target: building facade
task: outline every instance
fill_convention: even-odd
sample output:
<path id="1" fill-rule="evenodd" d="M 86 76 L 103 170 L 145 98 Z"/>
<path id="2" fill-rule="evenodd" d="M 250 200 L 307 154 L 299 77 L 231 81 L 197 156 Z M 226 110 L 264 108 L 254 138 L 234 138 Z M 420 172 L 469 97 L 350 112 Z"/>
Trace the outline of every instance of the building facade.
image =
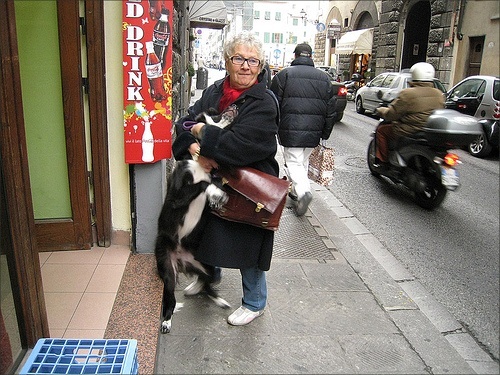
<path id="1" fill-rule="evenodd" d="M 92 246 L 108 246 L 112 243 L 128 244 L 133 251 L 153 251 L 149 244 L 154 241 L 154 220 L 161 207 L 166 175 L 171 159 L 149 165 L 129 165 L 124 162 L 123 117 L 122 1 L 69 0 L 27 1 L 2 0 L 0 4 L 0 57 L 1 171 L 0 176 L 1 240 L 0 257 L 2 269 L 2 292 L 10 290 L 14 299 L 6 311 L 2 300 L 1 321 L 3 330 L 5 317 L 13 318 L 16 339 L 10 360 L 15 364 L 38 339 L 49 335 L 42 286 L 38 251 L 88 249 Z M 210 35 L 208 43 L 196 48 L 196 26 L 190 26 L 188 1 L 177 0 L 173 2 L 172 27 L 173 68 L 172 81 L 172 115 L 174 119 L 184 114 L 190 102 L 188 66 L 196 63 L 197 56 L 210 61 L 221 58 L 221 47 L 228 34 L 247 29 L 255 31 L 262 37 L 269 62 L 281 67 L 290 63 L 296 43 L 307 41 L 314 47 L 315 64 L 334 66 L 343 79 L 360 70 L 368 78 L 384 71 L 404 69 L 419 61 L 428 61 L 435 66 L 438 78 L 449 87 L 466 76 L 474 74 L 499 75 L 499 1 L 443 0 L 312 1 L 295 2 L 275 1 L 226 1 L 229 22 L 223 27 L 209 32 L 203 29 L 201 35 Z M 36 70 L 43 64 L 47 66 L 41 73 Z"/>
<path id="2" fill-rule="evenodd" d="M 396 1 L 383 0 L 381 1 L 329 1 L 327 24 L 341 24 L 340 38 L 326 38 L 325 55 L 331 62 L 337 57 L 340 71 L 345 72 L 346 77 L 364 67 L 360 62 L 363 58 L 367 62 L 369 73 L 365 75 L 369 78 L 385 71 L 397 71 L 407 68 L 420 61 L 430 62 L 435 68 L 437 77 L 448 87 L 467 76 L 475 74 L 499 75 L 499 4 L 495 1 L 435 0 L 418 0 Z M 361 30 L 373 28 L 372 53 L 357 54 L 355 50 L 350 53 L 336 53 L 336 44 L 347 34 L 357 30 Z"/>

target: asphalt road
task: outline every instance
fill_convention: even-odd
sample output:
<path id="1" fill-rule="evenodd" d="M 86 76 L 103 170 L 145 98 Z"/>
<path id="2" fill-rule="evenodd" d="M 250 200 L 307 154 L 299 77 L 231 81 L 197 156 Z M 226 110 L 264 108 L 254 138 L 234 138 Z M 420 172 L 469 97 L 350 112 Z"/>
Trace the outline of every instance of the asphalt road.
<path id="1" fill-rule="evenodd" d="M 433 211 L 423 210 L 414 203 L 404 188 L 388 183 L 371 176 L 366 163 L 366 150 L 377 121 L 374 117 L 356 114 L 353 103 L 349 102 L 341 123 L 336 124 L 329 141 L 336 151 L 335 164 L 336 168 L 335 179 L 330 189 L 336 196 L 386 247 L 426 288 L 476 339 L 495 359 L 499 359 L 499 161 L 498 154 L 482 159 L 473 157 L 463 150 L 456 150 L 464 163 L 458 168 L 462 183 L 457 191 L 448 193 L 441 207 Z"/>

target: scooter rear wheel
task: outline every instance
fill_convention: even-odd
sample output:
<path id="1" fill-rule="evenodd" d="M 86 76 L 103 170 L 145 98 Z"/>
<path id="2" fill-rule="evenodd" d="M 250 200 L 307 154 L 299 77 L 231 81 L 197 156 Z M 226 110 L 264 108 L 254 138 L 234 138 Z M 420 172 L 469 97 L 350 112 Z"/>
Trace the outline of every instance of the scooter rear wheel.
<path id="1" fill-rule="evenodd" d="M 368 167 L 372 175 L 376 177 L 380 177 L 380 175 L 377 171 L 375 166 L 374 165 L 376 160 L 375 145 L 375 138 L 373 138 L 369 144 L 368 150 L 367 153 L 367 161 Z"/>
<path id="2" fill-rule="evenodd" d="M 419 181 L 419 186 L 413 186 L 412 190 L 414 195 L 415 202 L 421 207 L 425 209 L 431 210 L 441 205 L 447 193 L 447 189 L 442 185 L 440 171 L 438 170 L 439 166 L 430 162 L 427 158 L 420 157 L 416 157 L 408 162 L 408 167 L 411 168 L 418 177 Z"/>

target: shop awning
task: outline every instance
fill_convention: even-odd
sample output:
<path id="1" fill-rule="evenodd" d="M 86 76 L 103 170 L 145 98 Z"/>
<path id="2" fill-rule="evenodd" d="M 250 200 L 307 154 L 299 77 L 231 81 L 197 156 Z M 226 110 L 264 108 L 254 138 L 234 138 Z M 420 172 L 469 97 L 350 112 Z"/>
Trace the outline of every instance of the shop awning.
<path id="1" fill-rule="evenodd" d="M 221 29 L 227 25 L 227 13 L 225 5 L 223 1 L 203 0 L 191 0 L 189 6 L 189 10 L 190 28 L 202 28 Z"/>
<path id="2" fill-rule="evenodd" d="M 336 47 L 335 52 L 337 54 L 372 54 L 373 31 L 373 27 L 368 29 L 365 29 L 352 31 L 345 33 L 339 40 Z"/>

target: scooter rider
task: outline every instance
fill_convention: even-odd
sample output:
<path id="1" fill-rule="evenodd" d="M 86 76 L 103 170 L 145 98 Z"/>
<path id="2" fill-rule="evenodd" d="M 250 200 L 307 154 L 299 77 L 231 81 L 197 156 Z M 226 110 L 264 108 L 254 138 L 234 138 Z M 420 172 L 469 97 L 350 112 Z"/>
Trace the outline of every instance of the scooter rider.
<path id="1" fill-rule="evenodd" d="M 387 107 L 381 107 L 377 108 L 377 114 L 386 121 L 378 126 L 376 132 L 376 156 L 378 160 L 378 164 L 383 165 L 388 162 L 389 143 L 395 144 L 400 136 L 410 136 L 423 128 L 430 115 L 434 110 L 444 108 L 444 97 L 442 92 L 434 87 L 433 82 L 435 71 L 431 64 L 424 62 L 420 62 L 413 65 L 410 70 L 412 77 L 412 81 L 408 83 L 410 87 L 402 90 L 396 99 Z"/>

